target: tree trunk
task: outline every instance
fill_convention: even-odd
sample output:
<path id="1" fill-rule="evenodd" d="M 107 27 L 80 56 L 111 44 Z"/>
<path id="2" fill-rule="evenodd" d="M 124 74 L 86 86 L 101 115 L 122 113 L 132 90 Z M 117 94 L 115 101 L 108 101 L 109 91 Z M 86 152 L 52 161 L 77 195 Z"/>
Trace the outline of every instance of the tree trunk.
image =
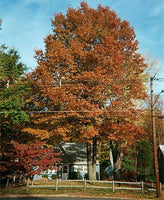
<path id="1" fill-rule="evenodd" d="M 121 151 L 120 153 L 117 145 L 116 145 L 115 149 L 116 148 L 114 152 L 114 149 L 112 141 L 110 141 L 109 157 L 110 161 L 110 165 L 113 167 L 114 171 L 114 178 L 115 180 L 119 180 L 121 177 L 122 161 L 123 154 Z"/>
<path id="2" fill-rule="evenodd" d="M 113 155 L 113 151 L 111 146 L 110 145 L 109 152 L 109 158 L 111 166 L 114 168 L 114 164 Z"/>
<path id="3" fill-rule="evenodd" d="M 109 148 L 109 157 L 111 169 L 112 170 L 114 170 L 114 163 L 113 150 L 113 146 L 112 141 L 110 141 Z M 112 171 L 109 176 L 109 173 L 108 175 L 109 180 L 110 179 L 114 179 L 114 171 Z M 112 174 L 112 172 L 113 172 L 113 173 Z"/>
<path id="4" fill-rule="evenodd" d="M 92 178 L 92 166 L 91 153 L 91 144 L 89 143 L 87 143 L 87 165 L 88 179 L 91 180 Z"/>
<path id="5" fill-rule="evenodd" d="M 137 153 L 137 148 L 135 146 L 135 156 L 136 154 L 135 161 L 135 171 L 137 174 L 137 170 L 138 162 L 137 157 L 138 151 Z"/>
<path id="6" fill-rule="evenodd" d="M 91 180 L 96 180 L 96 169 L 97 153 L 97 143 L 95 139 L 93 142 L 93 144 L 87 143 L 87 165 L 88 179 Z"/>
<path id="7" fill-rule="evenodd" d="M 116 160 L 114 164 L 114 179 L 116 180 L 120 180 L 121 176 L 122 162 L 123 153 L 121 152 L 117 154 L 117 156 Z"/>
<path id="8" fill-rule="evenodd" d="M 97 154 L 97 141 L 95 140 L 93 141 L 92 152 L 92 180 L 96 180 L 97 179 L 96 174 L 96 168 Z"/>

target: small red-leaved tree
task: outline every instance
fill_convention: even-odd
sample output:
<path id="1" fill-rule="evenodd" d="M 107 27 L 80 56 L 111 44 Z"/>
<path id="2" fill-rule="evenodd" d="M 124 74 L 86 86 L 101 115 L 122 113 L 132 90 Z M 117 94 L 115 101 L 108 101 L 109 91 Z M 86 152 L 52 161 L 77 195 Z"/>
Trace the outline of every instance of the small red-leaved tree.
<path id="1" fill-rule="evenodd" d="M 32 178 L 34 174 L 40 174 L 40 172 L 47 169 L 51 166 L 51 169 L 57 169 L 57 163 L 61 163 L 61 159 L 60 157 L 61 153 L 54 153 L 54 151 L 52 148 L 48 148 L 45 146 L 39 141 L 29 144 L 21 144 L 15 141 L 11 141 L 11 147 L 6 155 L 8 159 L 1 168 L 1 170 L 6 171 L 6 170 L 11 172 L 9 173 L 18 173 L 25 174 L 27 179 Z"/>

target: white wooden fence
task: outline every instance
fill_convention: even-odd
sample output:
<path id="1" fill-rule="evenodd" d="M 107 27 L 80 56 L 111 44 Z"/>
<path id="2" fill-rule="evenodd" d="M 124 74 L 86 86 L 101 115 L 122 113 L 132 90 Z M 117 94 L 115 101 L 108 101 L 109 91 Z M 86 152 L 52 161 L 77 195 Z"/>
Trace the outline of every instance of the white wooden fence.
<path id="1" fill-rule="evenodd" d="M 113 192 L 115 192 L 115 190 L 138 190 L 144 193 L 145 188 L 150 191 L 156 191 L 156 189 L 150 185 L 149 188 L 143 181 L 139 182 L 132 182 L 114 181 L 94 181 L 83 179 L 85 180 L 62 180 L 56 179 L 55 181 L 54 179 L 54 184 L 50 185 L 46 184 L 45 185 L 29 184 L 29 181 L 27 181 L 27 190 L 29 190 L 31 188 L 39 188 L 48 187 L 53 188 L 57 191 L 60 188 L 83 188 L 85 192 L 88 189 L 86 188 L 104 189 L 112 189 Z M 103 184 L 103 186 L 100 185 Z M 73 183 L 75 184 L 70 184 Z M 93 184 L 95 185 L 90 185 Z M 65 184 L 62 184 L 63 183 Z M 67 183 L 69 184 L 66 184 Z M 80 183 L 82 184 L 79 184 Z M 104 186 L 105 185 L 107 186 Z"/>

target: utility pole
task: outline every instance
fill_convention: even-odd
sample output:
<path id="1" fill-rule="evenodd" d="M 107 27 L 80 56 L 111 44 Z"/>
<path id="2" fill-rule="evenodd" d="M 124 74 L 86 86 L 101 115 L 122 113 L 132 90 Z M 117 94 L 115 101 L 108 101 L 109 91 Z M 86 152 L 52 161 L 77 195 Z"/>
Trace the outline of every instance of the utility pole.
<path id="1" fill-rule="evenodd" d="M 154 162 L 155 171 L 156 183 L 156 187 L 157 197 L 160 198 L 160 189 L 159 174 L 158 165 L 157 150 L 157 141 L 156 134 L 155 119 L 155 108 L 154 104 L 155 104 L 154 98 L 153 83 L 155 77 L 151 77 L 150 79 L 150 83 L 151 99 L 151 111 L 152 127 L 153 142 L 153 146 Z"/>

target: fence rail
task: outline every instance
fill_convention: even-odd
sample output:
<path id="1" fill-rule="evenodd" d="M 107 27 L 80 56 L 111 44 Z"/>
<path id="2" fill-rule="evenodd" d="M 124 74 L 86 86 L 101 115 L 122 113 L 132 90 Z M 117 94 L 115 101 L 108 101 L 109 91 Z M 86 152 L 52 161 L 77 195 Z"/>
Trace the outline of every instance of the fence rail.
<path id="1" fill-rule="evenodd" d="M 140 190 L 143 194 L 145 189 L 146 189 L 150 191 L 156 191 L 156 189 L 151 186 L 147 187 L 146 183 L 142 182 L 144 181 L 138 182 L 134 182 L 116 181 L 94 181 L 83 179 L 85 180 L 62 180 L 56 179 L 52 185 L 45 185 L 29 184 L 29 181 L 27 181 L 27 190 L 29 190 L 31 188 L 41 188 L 45 187 L 46 188 L 48 187 L 53 188 L 57 191 L 60 188 L 82 188 L 84 189 L 84 193 L 87 189 L 88 188 L 101 189 L 112 189 L 113 192 L 115 192 L 115 190 Z M 76 184 L 72 184 L 71 186 L 71 182 L 74 183 L 78 183 Z M 105 186 L 101 186 L 104 182 Z M 98 184 L 96 185 L 90 185 L 92 184 Z M 81 183 L 81 185 L 77 185 L 80 183 Z M 62 184 L 63 183 L 65 184 Z"/>

